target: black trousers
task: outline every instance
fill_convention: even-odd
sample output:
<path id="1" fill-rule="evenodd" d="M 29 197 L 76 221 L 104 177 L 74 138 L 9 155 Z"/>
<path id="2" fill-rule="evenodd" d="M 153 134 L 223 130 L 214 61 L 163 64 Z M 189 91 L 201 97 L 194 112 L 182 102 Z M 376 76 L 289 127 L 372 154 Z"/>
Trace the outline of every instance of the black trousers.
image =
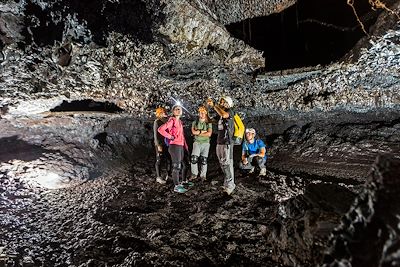
<path id="1" fill-rule="evenodd" d="M 169 152 L 168 153 L 168 148 L 167 146 L 163 146 L 163 151 L 161 152 L 158 151 L 157 147 L 155 147 L 156 159 L 155 168 L 157 177 L 162 177 L 161 174 L 161 170 L 164 169 L 167 173 L 168 176 L 171 176 L 172 164 L 171 158 Z"/>

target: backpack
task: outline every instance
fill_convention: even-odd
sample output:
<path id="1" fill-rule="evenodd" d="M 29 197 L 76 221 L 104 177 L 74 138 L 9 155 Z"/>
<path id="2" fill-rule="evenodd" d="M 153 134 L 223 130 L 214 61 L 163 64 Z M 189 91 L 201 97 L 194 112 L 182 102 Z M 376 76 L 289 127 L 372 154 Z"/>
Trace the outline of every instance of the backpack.
<path id="1" fill-rule="evenodd" d="M 164 137 L 164 142 L 167 147 L 169 147 L 171 141 L 172 140 L 166 137 Z M 174 119 L 173 124 L 171 129 L 172 131 L 172 128 L 175 128 L 175 121 Z M 168 131 L 169 133 L 169 130 Z"/>
<path id="2" fill-rule="evenodd" d="M 235 113 L 234 118 L 233 116 L 234 124 L 233 143 L 235 145 L 241 145 L 241 143 L 242 143 L 245 130 L 245 127 L 243 122 L 238 113 Z"/>

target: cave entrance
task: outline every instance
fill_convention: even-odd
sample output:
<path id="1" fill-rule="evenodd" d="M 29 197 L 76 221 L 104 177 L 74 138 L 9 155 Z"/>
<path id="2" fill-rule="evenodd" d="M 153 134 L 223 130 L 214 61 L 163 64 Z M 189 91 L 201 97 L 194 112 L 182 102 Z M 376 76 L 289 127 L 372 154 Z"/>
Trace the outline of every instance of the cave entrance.
<path id="1" fill-rule="evenodd" d="M 115 104 L 107 101 L 105 102 L 99 102 L 89 99 L 85 99 L 87 100 L 75 100 L 70 102 L 66 101 L 64 101 L 58 106 L 50 110 L 52 112 L 63 112 L 84 111 L 89 111 L 102 112 L 113 113 L 122 112 L 123 110 Z"/>
<path id="2" fill-rule="evenodd" d="M 328 64 L 332 62 L 337 61 L 353 48 L 357 41 L 365 35 L 353 12 L 352 8 L 348 5 L 346 0 L 303 0 L 298 0 L 296 4 L 278 14 L 274 14 L 264 17 L 258 17 L 231 24 L 226 26 L 227 30 L 235 37 L 241 39 L 251 46 L 264 52 L 265 66 L 265 71 L 272 71 Z M 379 13 L 372 10 L 367 0 L 354 1 L 354 6 L 367 31 L 370 26 L 374 24 Z"/>

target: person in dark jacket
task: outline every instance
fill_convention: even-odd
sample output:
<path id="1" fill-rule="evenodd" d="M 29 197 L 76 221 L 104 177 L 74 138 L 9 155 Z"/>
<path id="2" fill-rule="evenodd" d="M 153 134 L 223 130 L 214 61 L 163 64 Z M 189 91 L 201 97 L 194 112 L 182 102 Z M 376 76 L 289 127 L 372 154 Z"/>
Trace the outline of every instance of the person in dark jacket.
<path id="1" fill-rule="evenodd" d="M 223 190 L 229 195 L 233 192 L 236 186 L 234 180 L 233 153 L 233 140 L 234 124 L 233 117 L 234 115 L 232 109 L 233 105 L 233 101 L 231 97 L 227 96 L 222 96 L 219 101 L 218 104 L 214 104 L 212 100 L 210 99 L 207 100 L 207 105 L 213 108 L 219 115 L 216 153 L 222 170 L 224 174 L 224 183 Z"/>
<path id="2" fill-rule="evenodd" d="M 154 145 L 155 145 L 156 159 L 155 167 L 156 173 L 156 182 L 161 184 L 165 184 L 167 180 L 171 175 L 171 170 L 172 162 L 170 156 L 168 152 L 168 147 L 165 142 L 163 136 L 158 132 L 158 128 L 162 125 L 167 122 L 167 118 L 166 111 L 164 107 L 158 107 L 155 111 L 156 118 L 153 125 Z M 166 172 L 165 179 L 161 174 L 161 170 L 162 164 Z"/>

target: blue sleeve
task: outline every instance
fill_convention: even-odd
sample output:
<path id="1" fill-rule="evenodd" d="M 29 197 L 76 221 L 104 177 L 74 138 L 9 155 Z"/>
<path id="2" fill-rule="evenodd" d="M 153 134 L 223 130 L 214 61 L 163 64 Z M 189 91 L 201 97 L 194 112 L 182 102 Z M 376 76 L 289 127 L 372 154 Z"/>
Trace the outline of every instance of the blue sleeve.
<path id="1" fill-rule="evenodd" d="M 266 147 L 264 142 L 260 139 L 258 141 L 258 147 L 261 148 L 265 148 Z"/>
<path id="2" fill-rule="evenodd" d="M 244 152 L 248 151 L 248 148 L 245 141 L 242 143 L 242 152 Z"/>

